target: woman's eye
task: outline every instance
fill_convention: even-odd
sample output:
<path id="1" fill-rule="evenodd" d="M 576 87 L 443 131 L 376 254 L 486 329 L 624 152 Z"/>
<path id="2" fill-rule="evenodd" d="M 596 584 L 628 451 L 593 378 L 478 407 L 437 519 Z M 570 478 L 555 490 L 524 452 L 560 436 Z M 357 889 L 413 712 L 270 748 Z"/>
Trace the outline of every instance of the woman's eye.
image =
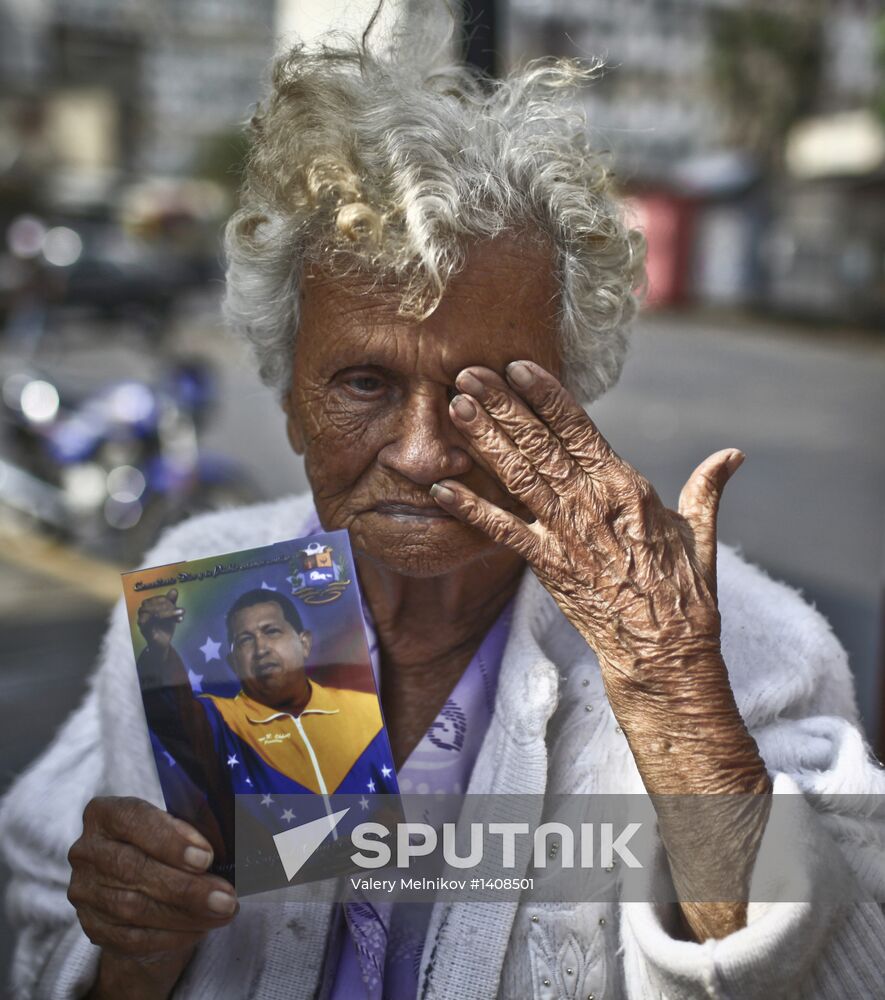
<path id="1" fill-rule="evenodd" d="M 381 379 L 370 375 L 357 375 L 348 377 L 345 381 L 345 385 L 355 393 L 362 396 L 378 396 L 384 389 L 384 384 Z"/>

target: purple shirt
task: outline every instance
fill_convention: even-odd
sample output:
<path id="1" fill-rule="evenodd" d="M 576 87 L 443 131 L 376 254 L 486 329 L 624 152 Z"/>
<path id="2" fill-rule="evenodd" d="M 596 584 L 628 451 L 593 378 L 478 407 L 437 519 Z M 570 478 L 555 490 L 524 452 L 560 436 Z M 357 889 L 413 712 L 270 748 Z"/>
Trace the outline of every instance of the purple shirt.
<path id="1" fill-rule="evenodd" d="M 492 626 L 434 721 L 398 772 L 399 789 L 406 794 L 458 794 L 466 791 L 478 752 L 493 714 L 498 675 L 512 617 L 511 601 Z M 346 932 L 338 955 L 331 1000 L 351 1000 L 363 996 L 373 1000 L 405 1000 L 416 996 L 424 941 L 433 903 L 384 904 L 361 901 L 344 904 Z M 364 608 L 374 672 L 380 689 L 380 665 L 377 639 L 370 613 Z"/>

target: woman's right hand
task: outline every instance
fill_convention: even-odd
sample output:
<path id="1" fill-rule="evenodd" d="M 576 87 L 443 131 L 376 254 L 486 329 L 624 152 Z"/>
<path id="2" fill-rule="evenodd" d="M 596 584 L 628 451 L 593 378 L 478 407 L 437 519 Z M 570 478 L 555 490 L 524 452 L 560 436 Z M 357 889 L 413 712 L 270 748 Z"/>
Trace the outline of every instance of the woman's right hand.
<path id="1" fill-rule="evenodd" d="M 68 856 L 72 871 L 68 897 L 88 938 L 102 949 L 100 972 L 92 997 L 123 996 L 144 1000 L 168 996 L 200 940 L 210 931 L 230 923 L 239 908 L 235 893 L 229 882 L 206 871 L 213 859 L 210 845 L 195 828 L 139 798 L 104 797 L 91 800 L 84 811 L 84 832 L 71 848 Z"/>

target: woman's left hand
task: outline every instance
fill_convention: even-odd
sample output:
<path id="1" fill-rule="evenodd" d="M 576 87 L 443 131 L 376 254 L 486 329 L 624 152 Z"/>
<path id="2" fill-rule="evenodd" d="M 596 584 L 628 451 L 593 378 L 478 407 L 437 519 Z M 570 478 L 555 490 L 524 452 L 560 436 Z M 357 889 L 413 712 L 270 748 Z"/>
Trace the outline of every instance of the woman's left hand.
<path id="1" fill-rule="evenodd" d="M 439 505 L 522 555 L 569 619 L 597 653 L 609 701 L 630 741 L 640 767 L 648 761 L 647 784 L 668 791 L 695 791 L 688 777 L 698 773 L 694 751 L 702 744 L 715 754 L 719 741 L 743 743 L 746 733 L 734 702 L 720 648 L 720 622 L 716 596 L 716 518 L 722 488 L 744 458 L 738 450 L 728 448 L 709 457 L 696 469 L 682 490 L 678 512 L 666 508 L 649 482 L 612 450 L 583 409 L 552 375 L 530 361 L 509 364 L 506 382 L 491 370 L 477 367 L 461 371 L 456 383 L 462 394 L 451 401 L 451 419 L 506 488 L 536 519 L 531 524 L 479 497 L 457 481 L 445 480 L 431 490 Z M 732 790 L 733 768 L 724 768 L 713 789 L 704 774 L 704 790 Z M 680 750 L 685 763 L 686 781 L 678 782 Z M 659 782 L 655 762 L 661 761 Z"/>
<path id="2" fill-rule="evenodd" d="M 597 653 L 609 703 L 626 736 L 646 788 L 653 796 L 685 922 L 697 940 L 722 937 L 745 925 L 747 887 L 767 814 L 771 785 L 763 762 L 737 708 L 720 651 L 720 622 L 716 594 L 716 520 L 722 489 L 744 457 L 731 448 L 710 456 L 693 473 L 682 490 L 677 511 L 667 510 L 648 481 L 616 455 L 584 411 L 552 375 L 533 363 L 522 360 L 507 366 L 509 385 L 489 369 L 476 367 L 462 371 L 455 382 L 462 394 L 451 401 L 450 414 L 476 453 L 535 519 L 531 524 L 479 497 L 457 481 L 445 480 L 431 488 L 436 501 L 447 511 L 522 555 L 567 617 Z"/>

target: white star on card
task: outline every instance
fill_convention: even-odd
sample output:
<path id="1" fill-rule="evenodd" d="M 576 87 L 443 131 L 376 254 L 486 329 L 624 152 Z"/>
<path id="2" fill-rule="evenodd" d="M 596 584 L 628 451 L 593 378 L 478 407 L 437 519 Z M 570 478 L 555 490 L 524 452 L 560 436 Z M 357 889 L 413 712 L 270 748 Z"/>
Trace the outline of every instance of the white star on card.
<path id="1" fill-rule="evenodd" d="M 219 651 L 221 643 L 213 641 L 211 637 L 207 636 L 207 639 L 203 646 L 200 647 L 200 651 L 202 652 L 207 663 L 214 659 L 220 659 Z"/>
<path id="2" fill-rule="evenodd" d="M 392 773 L 392 769 L 384 765 L 381 769 L 381 774 L 385 779 L 390 777 Z"/>
<path id="3" fill-rule="evenodd" d="M 260 587 L 261 590 L 275 591 L 278 589 L 269 585 L 263 580 Z"/>
<path id="4" fill-rule="evenodd" d="M 191 687 L 194 692 L 202 692 L 202 683 L 204 675 L 200 675 L 189 669 L 188 670 L 188 678 Z"/>
<path id="5" fill-rule="evenodd" d="M 371 792 L 375 792 L 375 786 L 374 782 L 371 778 L 367 785 L 368 790 Z"/>
<path id="6" fill-rule="evenodd" d="M 261 800 L 261 805 L 269 807 L 274 801 L 270 794 L 265 794 Z"/>
<path id="7" fill-rule="evenodd" d="M 281 819 L 289 822 L 293 821 L 295 817 L 293 811 L 290 809 L 286 809 L 282 814 Z"/>
<path id="8" fill-rule="evenodd" d="M 253 783 L 251 779 L 247 777 L 245 780 L 246 784 L 250 786 L 252 786 Z"/>
<path id="9" fill-rule="evenodd" d="M 239 763 L 237 756 L 234 754 L 228 757 L 227 761 L 227 765 L 232 768 L 238 765 Z"/>
<path id="10" fill-rule="evenodd" d="M 369 802 L 364 796 L 359 799 L 358 803 L 363 812 L 369 808 Z"/>

